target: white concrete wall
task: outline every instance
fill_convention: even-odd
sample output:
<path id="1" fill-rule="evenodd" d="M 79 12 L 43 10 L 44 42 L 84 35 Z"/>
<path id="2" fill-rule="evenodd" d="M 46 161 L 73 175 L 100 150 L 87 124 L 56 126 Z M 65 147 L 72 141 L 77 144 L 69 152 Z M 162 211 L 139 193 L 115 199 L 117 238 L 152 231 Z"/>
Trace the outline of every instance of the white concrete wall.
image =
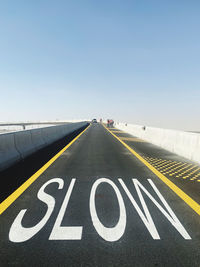
<path id="1" fill-rule="evenodd" d="M 184 157 L 188 159 L 196 162 L 200 164 L 200 134 L 180 131 L 175 130 L 161 129 L 163 128 L 147 127 L 144 131 L 143 126 L 139 125 L 128 124 L 122 123 L 116 123 L 115 127 L 128 133 L 134 136 L 138 137 L 147 141 L 151 143 L 159 146 L 167 150 Z"/>
<path id="2" fill-rule="evenodd" d="M 60 139 L 76 130 L 80 129 L 88 124 L 87 122 L 78 122 L 76 123 L 71 123 L 64 125 L 54 126 L 36 129 L 13 132 L 4 134 L 0 134 L 0 170 L 4 169 L 10 166 L 14 163 L 24 158 L 38 150 Z"/>

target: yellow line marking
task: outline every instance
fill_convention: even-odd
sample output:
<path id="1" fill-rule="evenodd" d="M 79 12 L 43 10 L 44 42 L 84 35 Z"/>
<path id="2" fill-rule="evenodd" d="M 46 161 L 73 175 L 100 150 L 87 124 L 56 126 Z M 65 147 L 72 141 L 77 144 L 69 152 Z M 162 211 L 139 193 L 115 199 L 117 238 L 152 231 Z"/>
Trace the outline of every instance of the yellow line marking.
<path id="1" fill-rule="evenodd" d="M 130 137 L 120 137 L 121 140 L 128 141 L 141 142 L 147 142 L 143 140 L 138 138 Z M 113 132 L 113 131 L 112 130 L 112 132 Z"/>
<path id="2" fill-rule="evenodd" d="M 156 169 L 141 156 L 124 142 L 118 137 L 114 134 L 108 129 L 106 130 L 109 132 L 123 145 L 137 158 L 145 165 L 159 178 L 172 190 L 189 206 L 199 215 L 200 215 L 200 205 L 196 202 L 184 192 L 177 186 L 172 182 Z M 200 183 L 200 180 L 198 180 L 199 181 Z"/>
<path id="3" fill-rule="evenodd" d="M 72 145 L 86 130 L 90 127 L 90 125 L 77 136 L 68 144 L 53 157 L 44 165 L 34 174 L 27 180 L 17 189 L 0 204 L 0 214 L 1 214 L 17 199 L 32 183 L 53 163 Z"/>
<path id="4" fill-rule="evenodd" d="M 123 131 L 115 130 L 111 131 L 114 133 L 125 133 Z"/>

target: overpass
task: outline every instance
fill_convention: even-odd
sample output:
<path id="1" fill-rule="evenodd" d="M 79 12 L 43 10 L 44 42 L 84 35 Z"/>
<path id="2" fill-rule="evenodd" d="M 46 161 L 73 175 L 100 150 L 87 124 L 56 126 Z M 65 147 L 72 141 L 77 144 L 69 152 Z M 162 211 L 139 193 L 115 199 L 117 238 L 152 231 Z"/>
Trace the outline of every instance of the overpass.
<path id="1" fill-rule="evenodd" d="M 20 135 L 11 137 L 15 140 L 12 147 L 6 148 L 8 152 L 12 150 L 22 156 L 16 160 L 12 159 L 11 165 L 3 165 L 0 174 L 1 202 L 0 207 L 1 225 L 0 230 L 1 266 L 174 266 L 200 266 L 200 255 L 199 251 L 200 237 L 199 233 L 200 225 L 200 167 L 199 162 L 171 151 L 162 145 L 158 146 L 149 141 L 151 131 L 138 128 L 138 132 L 133 132 L 133 128 L 123 124 L 119 124 L 112 128 L 108 127 L 104 124 L 84 122 L 80 124 L 58 125 L 33 134 L 32 130 L 28 131 L 22 131 Z M 22 143 L 24 132 L 28 132 L 27 143 Z M 4 148 L 0 146 L 0 150 L 10 159 Z M 42 146 L 36 146 L 39 139 Z M 24 146 L 31 148 L 25 152 Z M 140 129 L 143 135 L 139 137 Z M 187 141 L 182 146 L 187 146 Z M 185 147 L 183 151 L 189 149 Z"/>

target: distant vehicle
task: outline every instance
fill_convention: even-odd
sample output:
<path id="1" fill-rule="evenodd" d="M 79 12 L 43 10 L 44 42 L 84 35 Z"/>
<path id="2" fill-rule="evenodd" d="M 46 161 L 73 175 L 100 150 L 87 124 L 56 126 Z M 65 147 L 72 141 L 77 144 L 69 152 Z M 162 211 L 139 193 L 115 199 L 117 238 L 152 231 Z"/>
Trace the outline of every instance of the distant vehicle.
<path id="1" fill-rule="evenodd" d="M 93 118 L 92 123 L 97 123 L 97 121 L 98 120 L 94 119 Z"/>
<path id="2" fill-rule="evenodd" d="M 114 121 L 111 119 L 107 119 L 107 127 L 110 128 L 108 127 L 113 128 L 114 126 Z"/>

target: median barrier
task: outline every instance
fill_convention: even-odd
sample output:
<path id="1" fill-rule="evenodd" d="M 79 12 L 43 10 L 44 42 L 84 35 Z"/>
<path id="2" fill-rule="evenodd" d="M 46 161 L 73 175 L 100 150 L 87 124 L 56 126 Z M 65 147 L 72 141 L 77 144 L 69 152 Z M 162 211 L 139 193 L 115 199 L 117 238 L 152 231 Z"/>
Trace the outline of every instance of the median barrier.
<path id="1" fill-rule="evenodd" d="M 21 158 L 19 151 L 18 152 L 15 145 L 15 141 L 14 134 L 12 133 L 8 133 L 6 134 L 0 134 L 0 169 L 6 168 L 14 162 L 19 161 Z"/>
<path id="2" fill-rule="evenodd" d="M 32 140 L 32 142 L 36 150 L 37 150 L 45 146 L 45 144 L 46 144 L 44 139 L 42 135 L 42 131 L 41 128 L 37 128 L 39 129 L 34 129 L 30 131 Z"/>
<path id="3" fill-rule="evenodd" d="M 42 132 L 42 135 L 46 145 L 49 145 L 50 143 L 55 141 L 56 139 L 55 133 L 55 129 L 53 128 L 58 127 L 60 126 L 52 126 L 54 127 L 49 127 L 41 128 Z"/>
<path id="4" fill-rule="evenodd" d="M 151 127 L 146 127 L 139 125 L 128 124 L 122 123 L 116 123 L 115 127 L 128 133 L 158 146 L 176 154 L 198 163 L 200 163 L 200 134 L 188 132 L 173 130 L 159 128 Z"/>
<path id="5" fill-rule="evenodd" d="M 87 126 L 89 124 L 86 122 L 79 122 L 75 123 L 71 123 L 66 125 L 52 126 L 43 128 L 27 130 L 16 132 L 9 133 L 5 134 L 0 134 L 0 170 L 4 169 L 32 154 L 40 149 L 53 143 L 59 140 L 75 131 Z"/>
<path id="6" fill-rule="evenodd" d="M 20 152 L 21 156 L 23 159 L 30 154 L 34 153 L 36 150 L 32 141 L 31 134 L 31 130 L 16 132 L 14 134 L 16 149 Z"/>

